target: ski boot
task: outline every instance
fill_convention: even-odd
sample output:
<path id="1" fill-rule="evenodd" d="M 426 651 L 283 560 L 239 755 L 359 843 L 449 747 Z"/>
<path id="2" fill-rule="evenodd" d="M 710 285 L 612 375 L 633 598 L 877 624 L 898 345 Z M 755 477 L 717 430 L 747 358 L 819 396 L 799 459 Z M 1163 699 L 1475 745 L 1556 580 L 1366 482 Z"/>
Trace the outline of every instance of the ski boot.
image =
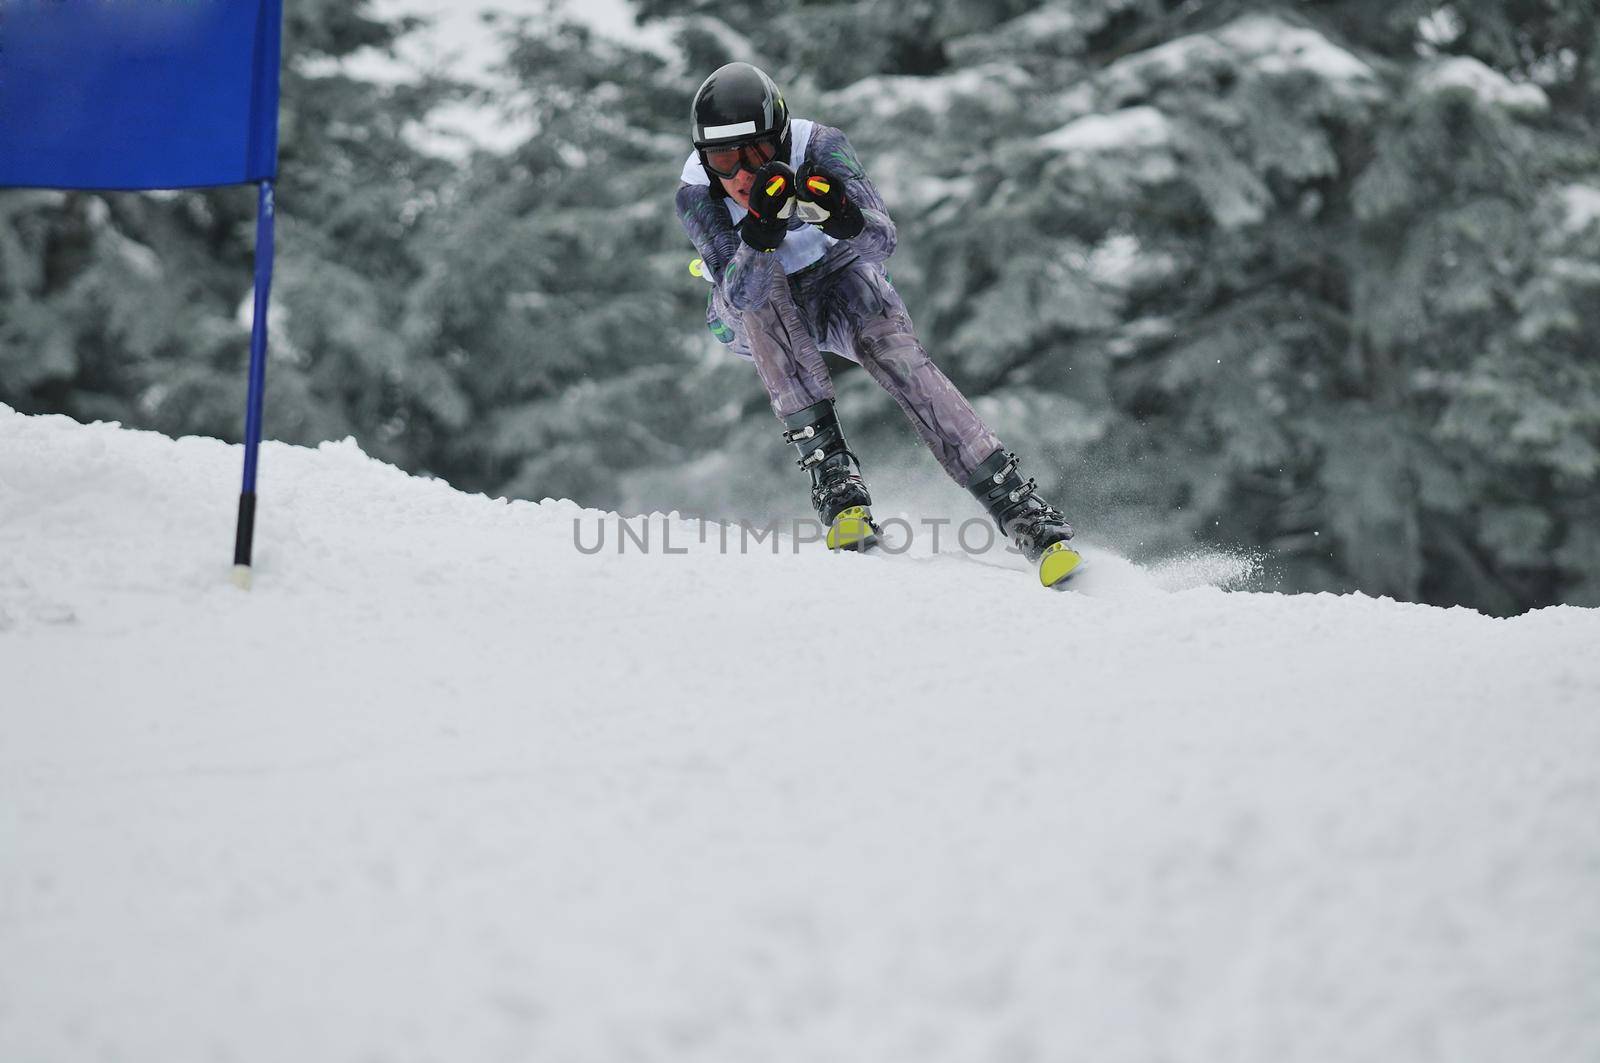
<path id="1" fill-rule="evenodd" d="M 1059 587 L 1082 566 L 1082 557 L 1069 543 L 1074 533 L 1061 512 L 1038 497 L 1034 478 L 1023 482 L 1017 471 L 1017 456 L 1002 449 L 996 451 L 975 470 L 967 485 L 968 489 L 986 509 L 1001 530 L 1029 560 L 1037 563 L 1040 581 L 1045 587 Z"/>
<path id="2" fill-rule="evenodd" d="M 833 400 L 828 398 L 784 418 L 783 439 L 795 445 L 800 455 L 796 465 L 810 472 L 812 479 L 811 499 L 819 520 L 826 529 L 826 544 L 830 550 L 865 550 L 876 544 L 879 532 L 870 514 L 871 497 L 861 477 L 855 455 L 848 449 L 835 413 Z"/>

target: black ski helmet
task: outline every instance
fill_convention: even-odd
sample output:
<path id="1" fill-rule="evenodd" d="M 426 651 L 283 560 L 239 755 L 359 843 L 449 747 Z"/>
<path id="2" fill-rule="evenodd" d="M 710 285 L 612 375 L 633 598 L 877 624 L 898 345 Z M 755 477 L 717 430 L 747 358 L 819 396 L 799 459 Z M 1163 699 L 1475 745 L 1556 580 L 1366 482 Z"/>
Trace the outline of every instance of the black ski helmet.
<path id="1" fill-rule="evenodd" d="M 787 161 L 791 147 L 789 112 L 781 93 L 769 75 L 749 63 L 733 62 L 719 68 L 706 78 L 695 94 L 691 110 L 691 138 L 704 166 L 706 148 L 734 146 L 775 136 L 779 143 L 777 158 Z"/>

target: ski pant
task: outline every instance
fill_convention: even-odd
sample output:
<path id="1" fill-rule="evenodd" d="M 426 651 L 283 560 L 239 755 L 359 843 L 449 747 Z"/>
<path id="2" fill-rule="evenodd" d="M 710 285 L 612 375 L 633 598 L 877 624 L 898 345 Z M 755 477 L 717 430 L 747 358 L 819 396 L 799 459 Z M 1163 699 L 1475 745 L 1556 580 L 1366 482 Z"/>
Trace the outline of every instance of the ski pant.
<path id="1" fill-rule="evenodd" d="M 825 261 L 786 278 L 774 278 L 766 305 L 741 313 L 714 295 L 710 315 L 712 331 L 729 343 L 735 353 L 752 360 L 779 420 L 820 401 L 834 398 L 834 388 L 821 354 L 826 349 L 859 364 L 892 396 L 947 474 L 965 488 L 976 468 L 1002 445 L 958 389 L 932 361 L 915 334 L 909 313 L 880 265 L 855 259 L 842 263 Z"/>

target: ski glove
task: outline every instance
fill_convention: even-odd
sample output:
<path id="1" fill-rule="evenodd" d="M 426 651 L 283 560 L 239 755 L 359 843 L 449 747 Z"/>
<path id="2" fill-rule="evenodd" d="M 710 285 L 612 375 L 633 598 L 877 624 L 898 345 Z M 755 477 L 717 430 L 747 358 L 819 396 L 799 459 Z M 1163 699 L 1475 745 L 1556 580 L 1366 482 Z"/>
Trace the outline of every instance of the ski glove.
<path id="1" fill-rule="evenodd" d="M 860 208 L 848 198 L 844 179 L 839 175 L 807 162 L 796 176 L 796 196 L 803 203 L 813 204 L 827 213 L 824 218 L 814 222 L 825 234 L 835 239 L 846 240 L 859 235 L 865 224 Z"/>
<path id="2" fill-rule="evenodd" d="M 740 234 L 745 244 L 759 251 L 770 252 L 776 250 L 786 235 L 788 223 L 786 215 L 791 212 L 790 202 L 794 194 L 794 174 L 785 163 L 775 160 L 764 165 L 756 172 L 749 196 L 747 214 L 740 224 Z"/>

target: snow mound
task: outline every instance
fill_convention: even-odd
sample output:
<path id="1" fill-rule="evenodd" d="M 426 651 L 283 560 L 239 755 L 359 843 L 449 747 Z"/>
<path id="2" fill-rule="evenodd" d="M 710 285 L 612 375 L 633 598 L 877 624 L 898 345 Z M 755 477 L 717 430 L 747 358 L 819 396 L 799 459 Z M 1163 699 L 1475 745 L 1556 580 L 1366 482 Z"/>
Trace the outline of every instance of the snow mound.
<path id="1" fill-rule="evenodd" d="M 1600 612 L 1562 607 L 1508 620 L 1366 598 L 1223 592 L 1252 573 L 1251 560 L 1204 553 L 1149 571 L 1093 548 L 1079 593 L 1044 592 L 1015 557 L 917 547 L 897 556 L 832 556 L 784 536 L 736 550 L 740 529 L 657 514 L 625 520 L 565 501 L 502 502 L 407 476 L 346 443 L 264 449 L 256 590 L 227 584 L 239 448 L 0 410 L 0 1059 L 52 1063 L 95 1058 L 157 1060 L 943 1060 L 1056 1058 L 1080 1044 L 1110 1063 L 1151 1059 L 1561 1061 L 1599 1057 L 1600 911 Z"/>

